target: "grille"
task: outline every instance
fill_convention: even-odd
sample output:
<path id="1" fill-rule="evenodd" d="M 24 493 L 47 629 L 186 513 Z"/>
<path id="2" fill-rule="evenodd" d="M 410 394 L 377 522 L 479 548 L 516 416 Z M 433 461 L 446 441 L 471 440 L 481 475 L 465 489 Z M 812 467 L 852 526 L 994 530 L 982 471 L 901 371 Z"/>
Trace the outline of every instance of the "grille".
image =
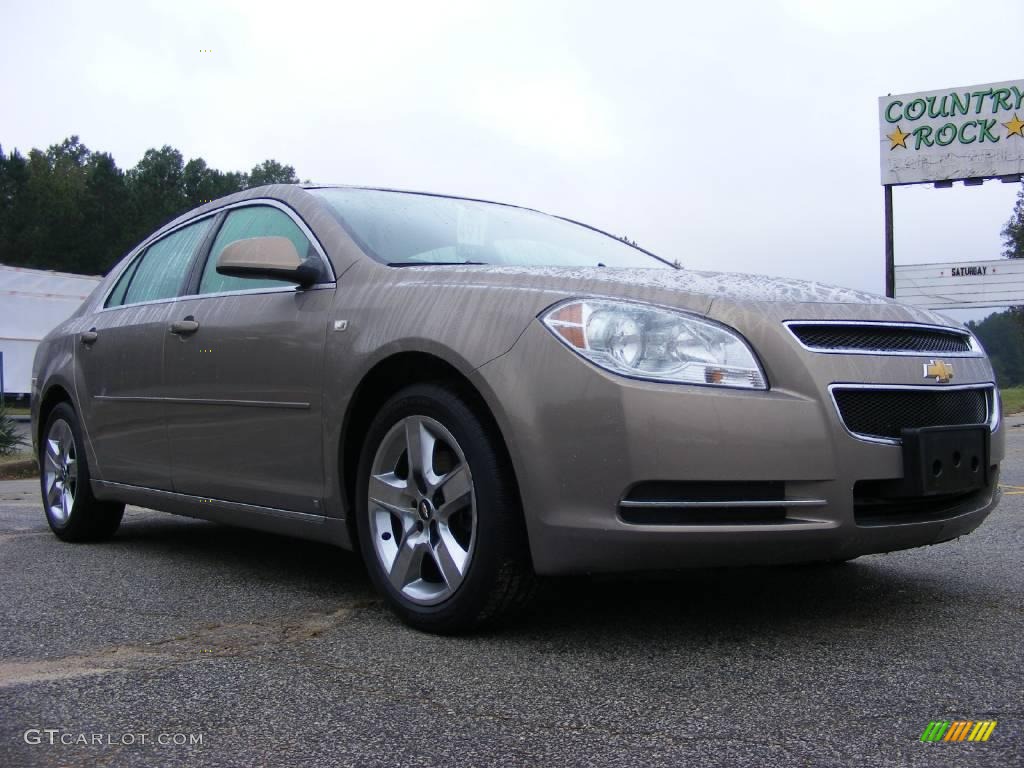
<path id="1" fill-rule="evenodd" d="M 961 331 L 903 326 L 820 324 L 793 324 L 790 329 L 805 346 L 819 351 L 848 351 L 886 353 L 934 353 L 939 354 L 968 353 L 973 351 L 969 336 Z"/>
<path id="2" fill-rule="evenodd" d="M 841 417 L 848 430 L 856 434 L 878 438 L 899 439 L 904 428 L 984 424 L 988 419 L 989 389 L 945 390 L 906 390 L 846 389 L 836 388 L 833 393 Z"/>
<path id="3" fill-rule="evenodd" d="M 668 508 L 655 509 L 633 508 L 620 508 L 620 514 L 624 522 L 637 525 L 751 525 L 763 523 L 776 524 L 786 522 L 786 508 L 755 508 L 735 507 L 715 509 Z"/>
<path id="4" fill-rule="evenodd" d="M 864 526 L 887 525 L 909 522 L 923 522 L 951 517 L 963 512 L 966 505 L 980 506 L 987 503 L 988 492 L 980 490 L 957 494 L 923 497 L 901 497 L 888 495 L 885 487 L 890 481 L 857 481 L 854 486 L 854 517 L 856 524 Z"/>

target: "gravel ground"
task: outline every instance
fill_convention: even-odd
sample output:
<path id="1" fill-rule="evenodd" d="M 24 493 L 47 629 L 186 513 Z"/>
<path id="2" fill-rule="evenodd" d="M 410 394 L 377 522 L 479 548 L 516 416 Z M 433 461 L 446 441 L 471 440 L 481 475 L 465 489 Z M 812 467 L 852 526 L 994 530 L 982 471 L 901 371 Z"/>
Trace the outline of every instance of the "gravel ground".
<path id="1" fill-rule="evenodd" d="M 1024 534 L 1024 429 L 1009 420 L 1004 502 L 980 530 L 961 540 L 915 551 L 863 558 L 843 566 L 702 571 L 666 578 L 560 580 L 547 585 L 530 616 L 499 632 L 467 638 L 438 638 L 411 631 L 394 620 L 375 596 L 356 556 L 321 546 L 131 508 L 116 539 L 101 545 L 63 545 L 46 530 L 34 481 L 0 482 L 0 766 L 308 765 L 415 766 L 557 765 L 652 766 L 1024 765 L 1023 578 L 1020 565 Z M 987 743 L 920 743 L 919 736 L 930 720 L 993 719 L 999 723 Z"/>

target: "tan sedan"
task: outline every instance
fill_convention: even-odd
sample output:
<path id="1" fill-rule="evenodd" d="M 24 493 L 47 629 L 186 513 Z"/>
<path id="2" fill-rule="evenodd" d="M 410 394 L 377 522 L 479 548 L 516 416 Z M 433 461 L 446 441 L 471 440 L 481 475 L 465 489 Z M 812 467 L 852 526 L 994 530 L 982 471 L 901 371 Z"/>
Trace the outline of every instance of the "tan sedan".
<path id="1" fill-rule="evenodd" d="M 190 212 L 157 231 L 124 258 L 76 313 L 41 342 L 35 361 L 32 407 L 46 517 L 55 534 L 68 541 L 113 536 L 126 503 L 359 548 L 377 588 L 405 622 L 435 632 L 461 631 L 499 617 L 526 601 L 537 574 L 625 571 L 699 566 L 831 561 L 946 541 L 974 530 L 994 507 L 1003 440 L 992 368 L 972 334 L 942 317 L 871 295 L 801 281 L 690 271 L 591 227 L 523 208 L 445 196 L 348 187 L 270 186 L 239 193 Z"/>

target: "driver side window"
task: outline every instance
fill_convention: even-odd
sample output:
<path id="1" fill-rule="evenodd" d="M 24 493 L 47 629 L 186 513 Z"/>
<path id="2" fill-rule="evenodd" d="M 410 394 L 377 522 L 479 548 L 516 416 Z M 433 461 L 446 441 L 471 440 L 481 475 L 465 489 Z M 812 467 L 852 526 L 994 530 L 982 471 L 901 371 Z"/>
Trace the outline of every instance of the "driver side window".
<path id="1" fill-rule="evenodd" d="M 291 240 L 300 256 L 317 258 L 310 242 L 296 223 L 280 209 L 263 205 L 255 205 L 230 211 L 219 231 L 212 247 L 203 271 L 198 292 L 204 294 L 274 287 L 292 287 L 294 283 L 282 280 L 238 277 L 219 274 L 216 270 L 217 261 L 226 246 L 236 241 L 255 237 L 278 236 Z"/>

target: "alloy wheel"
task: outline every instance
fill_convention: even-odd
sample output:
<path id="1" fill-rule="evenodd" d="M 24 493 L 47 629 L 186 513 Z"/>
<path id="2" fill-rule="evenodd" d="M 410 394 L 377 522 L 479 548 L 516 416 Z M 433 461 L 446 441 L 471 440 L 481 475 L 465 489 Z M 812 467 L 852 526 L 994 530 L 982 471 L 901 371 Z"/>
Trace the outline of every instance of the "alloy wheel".
<path id="1" fill-rule="evenodd" d="M 72 510 L 77 490 L 78 468 L 74 438 L 70 425 L 62 419 L 57 419 L 51 426 L 45 440 L 43 462 L 44 493 L 46 506 L 52 520 L 59 526 L 67 522 Z"/>
<path id="2" fill-rule="evenodd" d="M 476 537 L 477 513 L 472 475 L 464 454 L 454 437 L 440 422 L 426 416 L 414 415 L 403 418 L 389 430 L 378 447 L 372 463 L 368 489 L 369 528 L 377 558 L 392 587 L 408 600 L 421 605 L 435 605 L 451 597 L 461 584 L 471 563 Z"/>

